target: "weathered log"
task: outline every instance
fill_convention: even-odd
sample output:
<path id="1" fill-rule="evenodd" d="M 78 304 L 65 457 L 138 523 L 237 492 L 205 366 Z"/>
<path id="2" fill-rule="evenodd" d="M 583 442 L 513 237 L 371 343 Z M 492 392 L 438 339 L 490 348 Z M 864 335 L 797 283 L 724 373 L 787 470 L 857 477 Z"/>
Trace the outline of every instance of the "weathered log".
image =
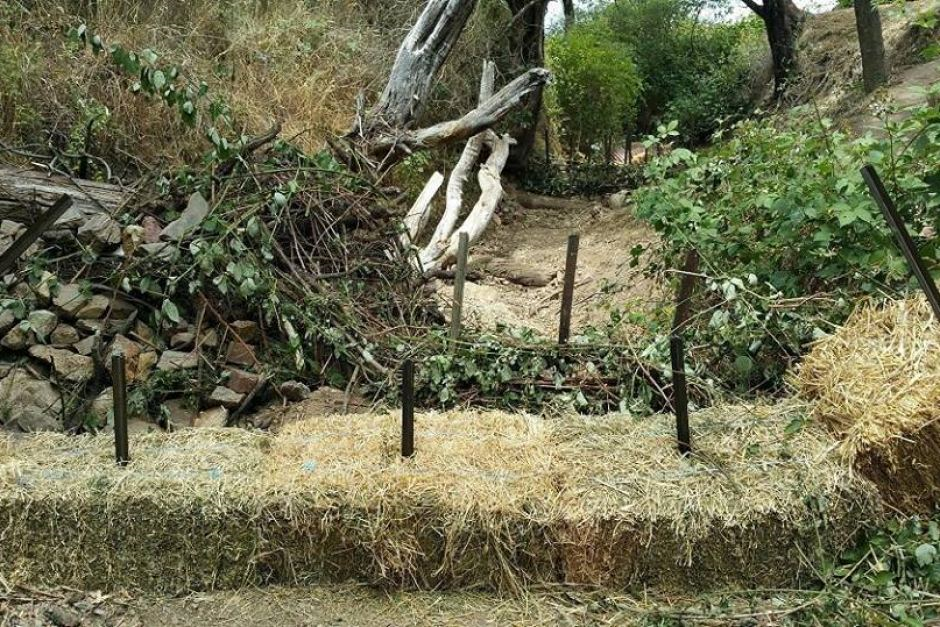
<path id="1" fill-rule="evenodd" d="M 478 0 L 429 0 L 400 47 L 383 93 L 365 121 L 350 134 L 368 138 L 384 128 L 397 129 L 409 129 L 422 109 L 442 67 L 460 36 Z"/>
<path id="2" fill-rule="evenodd" d="M 367 142 L 367 148 L 370 153 L 377 156 L 392 153 L 407 154 L 418 149 L 428 149 L 467 139 L 493 127 L 521 103 L 526 96 L 544 85 L 550 76 L 549 70 L 541 68 L 535 68 L 519 76 L 479 106 L 458 119 L 444 122 L 422 129 L 412 131 L 404 130 L 394 134 L 383 134 Z"/>
<path id="3" fill-rule="evenodd" d="M 427 223 L 430 216 L 431 202 L 443 182 L 444 178 L 440 172 L 435 172 L 431 177 L 406 215 L 403 221 L 404 230 L 400 240 L 403 246 L 410 246 L 420 235 Z"/>
<path id="4" fill-rule="evenodd" d="M 101 212 L 114 213 L 125 204 L 134 192 L 116 185 L 49 174 L 43 172 L 6 167 L 0 167 L 0 219 L 7 219 L 27 223 L 31 222 L 43 211 L 49 208 L 61 195 L 67 195 L 72 199 L 73 205 L 56 223 L 63 224 L 79 219 L 86 215 Z"/>
<path id="5" fill-rule="evenodd" d="M 488 159 L 480 168 L 478 175 L 478 183 L 481 190 L 479 199 L 461 226 L 452 234 L 442 255 L 430 262 L 423 269 L 427 273 L 449 265 L 456 257 L 460 232 L 467 232 L 470 245 L 478 240 L 490 222 L 502 197 L 501 175 L 508 159 L 510 147 L 514 141 L 507 135 L 499 137 L 492 131 L 486 131 L 486 143 L 490 145 L 491 153 Z"/>
<path id="6" fill-rule="evenodd" d="M 449 179 L 446 191 L 445 210 L 430 240 L 419 256 L 422 267 L 441 255 L 455 227 L 461 211 L 463 200 L 463 189 L 472 169 L 478 161 L 484 141 L 484 134 L 480 133 L 472 137 L 467 143 Z M 495 88 L 495 63 L 485 60 L 481 78 L 479 101 L 481 104 L 491 97 Z"/>
<path id="7" fill-rule="evenodd" d="M 563 198 L 531 193 L 515 188 L 508 188 L 509 194 L 518 204 L 527 209 L 541 209 L 571 211 L 579 211 L 583 210 L 586 204 L 584 200 L 569 198 Z"/>

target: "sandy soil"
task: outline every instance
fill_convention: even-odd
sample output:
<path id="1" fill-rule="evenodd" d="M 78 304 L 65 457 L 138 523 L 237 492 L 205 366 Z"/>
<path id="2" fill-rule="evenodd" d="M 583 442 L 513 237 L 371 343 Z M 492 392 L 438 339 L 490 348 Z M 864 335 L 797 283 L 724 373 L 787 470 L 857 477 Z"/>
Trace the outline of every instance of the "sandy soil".
<path id="1" fill-rule="evenodd" d="M 602 623 L 624 624 L 634 602 L 625 599 L 623 608 L 604 596 L 604 605 L 597 604 L 590 594 L 575 598 L 576 590 L 533 594 L 515 598 L 503 598 L 485 593 L 385 592 L 350 584 L 293 588 L 272 588 L 193 594 L 179 598 L 151 597 L 118 593 L 109 595 L 71 591 L 16 590 L 4 595 L 0 587 L 0 627 L 50 627 L 54 625 L 74 627 L 217 627 L 337 627 L 341 626 L 376 627 L 431 626 L 444 627 L 481 627 L 495 625 L 594 625 Z"/>
<path id="2" fill-rule="evenodd" d="M 563 273 L 568 235 L 574 232 L 581 233 L 572 322 L 572 336 L 585 325 L 600 324 L 608 320 L 611 307 L 646 308 L 663 295 L 662 287 L 642 274 L 642 265 L 632 268 L 630 250 L 638 244 L 646 246 L 655 241 L 655 235 L 650 228 L 635 218 L 630 207 L 613 209 L 599 203 L 586 201 L 572 210 L 525 208 L 510 203 L 500 216 L 500 224 L 494 224 L 483 238 L 471 251 L 471 267 L 476 257 L 511 260 L 515 265 L 541 271 L 557 270 L 555 278 L 545 287 L 526 287 L 489 275 L 466 284 L 464 309 L 466 324 L 489 328 L 502 324 L 512 327 L 527 327 L 550 339 L 557 334 Z M 448 283 L 441 286 L 439 293 L 444 300 L 450 300 L 453 287 Z"/>

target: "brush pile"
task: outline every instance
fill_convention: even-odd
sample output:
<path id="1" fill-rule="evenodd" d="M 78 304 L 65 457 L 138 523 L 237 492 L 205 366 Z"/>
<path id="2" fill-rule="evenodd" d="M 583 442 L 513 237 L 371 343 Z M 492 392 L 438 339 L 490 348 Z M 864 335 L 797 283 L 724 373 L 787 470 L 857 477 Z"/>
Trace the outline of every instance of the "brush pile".
<path id="1" fill-rule="evenodd" d="M 928 303 L 922 297 L 859 308 L 839 331 L 817 343 L 804 360 L 794 379 L 800 394 L 812 402 L 812 414 L 841 440 L 840 449 L 842 456 L 879 487 L 886 503 L 905 512 L 929 512 L 934 510 L 940 496 L 940 387 L 940 328 Z"/>
<path id="2" fill-rule="evenodd" d="M 692 417 L 697 452 L 689 459 L 676 454 L 670 417 L 544 420 L 502 413 L 420 414 L 416 419 L 416 456 L 403 461 L 398 452 L 398 416 L 316 417 L 300 403 L 286 410 L 297 419 L 277 435 L 205 429 L 132 438 L 130 466 L 115 467 L 109 438 L 44 434 L 0 442 L 0 527 L 4 537 L 0 574 L 10 583 L 179 591 L 352 579 L 390 587 L 473 587 L 514 593 L 531 584 L 568 583 L 690 591 L 741 586 L 792 586 L 810 573 L 819 556 L 851 544 L 861 523 L 880 515 L 874 490 L 831 457 L 826 436 L 808 427 L 785 434 L 785 427 L 803 415 L 800 407 L 724 407 Z"/>
<path id="3" fill-rule="evenodd" d="M 327 382 L 344 388 L 352 377 L 360 384 L 387 380 L 389 369 L 380 363 L 388 329 L 394 325 L 406 330 L 426 326 L 431 318 L 430 299 L 414 288 L 411 268 L 395 248 L 394 219 L 387 219 L 392 202 L 376 187 L 343 169 L 326 153 L 308 156 L 275 139 L 276 128 L 206 173 L 180 173 L 174 181 L 141 181 L 132 189 L 14 168 L 0 168 L 1 245 L 7 244 L 62 192 L 73 197 L 75 204 L 3 280 L 0 293 L 0 375 L 15 371 L 23 382 L 43 387 L 41 403 L 29 414 L 9 411 L 0 424 L 22 431 L 100 429 L 109 423 L 111 354 L 122 351 L 127 358 L 133 413 L 166 424 L 164 402 L 186 395 L 195 410 L 224 410 L 224 416 L 204 421 L 221 427 L 261 403 L 297 399 L 279 389 L 282 382 L 297 378 L 313 387 Z M 16 404 L 16 385 L 0 386 L 0 404 Z"/>

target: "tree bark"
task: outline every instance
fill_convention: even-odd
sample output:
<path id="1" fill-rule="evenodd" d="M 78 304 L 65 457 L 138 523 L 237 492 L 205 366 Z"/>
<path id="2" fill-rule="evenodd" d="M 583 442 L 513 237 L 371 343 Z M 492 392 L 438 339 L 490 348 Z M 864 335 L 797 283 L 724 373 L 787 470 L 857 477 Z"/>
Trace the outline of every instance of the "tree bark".
<path id="1" fill-rule="evenodd" d="M 796 67 L 796 40 L 806 14 L 790 0 L 765 0 L 761 5 L 754 0 L 743 0 L 746 5 L 760 17 L 764 23 L 772 58 L 774 81 L 774 99 L 780 99 L 786 90 L 787 83 Z"/>
<path id="2" fill-rule="evenodd" d="M 426 102 L 440 70 L 460 36 L 478 0 L 428 0 L 426 6 L 400 46 L 387 83 L 378 103 L 374 106 L 369 115 L 353 133 L 367 137 L 384 128 L 399 129 L 411 128 Z"/>
<path id="3" fill-rule="evenodd" d="M 506 0 L 513 15 L 510 31 L 512 49 L 515 53 L 514 71 L 519 71 L 543 67 L 545 59 L 544 50 L 544 24 L 548 0 Z M 513 146 L 507 167 L 511 170 L 520 170 L 524 167 L 535 143 L 538 122 L 542 107 L 543 93 L 542 86 L 530 93 L 520 107 L 521 121 L 511 132 L 517 143 Z"/>
<path id="4" fill-rule="evenodd" d="M 879 10 L 872 0 L 854 0 L 853 4 L 861 55 L 864 88 L 866 92 L 871 92 L 888 82 L 888 72 L 885 55 L 882 29 Z"/>
<path id="5" fill-rule="evenodd" d="M 406 153 L 419 149 L 427 149 L 467 139 L 494 126 L 536 91 L 540 91 L 551 74 L 546 70 L 537 67 L 518 77 L 475 109 L 458 119 L 440 123 L 427 128 L 393 134 L 384 134 L 368 142 L 367 148 L 372 155 L 379 156 L 394 153 Z"/>
<path id="6" fill-rule="evenodd" d="M 8 167 L 0 167 L 0 218 L 12 220 L 28 224 L 40 213 L 52 205 L 56 199 L 63 194 L 69 195 L 73 201 L 73 205 L 59 222 L 66 222 L 71 219 L 81 219 L 81 216 L 102 212 L 115 213 L 133 196 L 134 190 L 130 190 L 114 185 L 87 180 L 77 179 L 30 170 L 25 170 Z"/>
<path id="7" fill-rule="evenodd" d="M 460 214 L 463 202 L 463 189 L 472 169 L 478 161 L 486 134 L 481 133 L 472 137 L 467 143 L 449 178 L 446 193 L 445 210 L 428 244 L 421 252 L 419 258 L 422 267 L 428 264 L 441 255 L 455 226 Z M 484 61 L 480 87 L 479 101 L 481 105 L 492 97 L 495 86 L 495 64 L 490 61 Z"/>
<path id="8" fill-rule="evenodd" d="M 564 27 L 566 32 L 571 29 L 575 22 L 575 15 L 574 0 L 562 0 L 564 13 Z"/>

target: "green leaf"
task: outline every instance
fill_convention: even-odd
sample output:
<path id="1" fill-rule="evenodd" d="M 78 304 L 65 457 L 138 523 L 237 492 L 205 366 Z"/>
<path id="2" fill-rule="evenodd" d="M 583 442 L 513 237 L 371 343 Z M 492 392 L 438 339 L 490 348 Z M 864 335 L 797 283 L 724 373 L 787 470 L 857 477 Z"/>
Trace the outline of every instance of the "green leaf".
<path id="1" fill-rule="evenodd" d="M 918 565 L 922 566 L 926 566 L 933 563 L 935 561 L 937 554 L 937 550 L 933 544 L 925 543 L 917 547 L 914 554 Z"/>
<path id="2" fill-rule="evenodd" d="M 165 317 L 175 324 L 180 322 L 180 315 L 177 307 L 170 299 L 165 299 L 161 307 L 161 311 Z"/>

